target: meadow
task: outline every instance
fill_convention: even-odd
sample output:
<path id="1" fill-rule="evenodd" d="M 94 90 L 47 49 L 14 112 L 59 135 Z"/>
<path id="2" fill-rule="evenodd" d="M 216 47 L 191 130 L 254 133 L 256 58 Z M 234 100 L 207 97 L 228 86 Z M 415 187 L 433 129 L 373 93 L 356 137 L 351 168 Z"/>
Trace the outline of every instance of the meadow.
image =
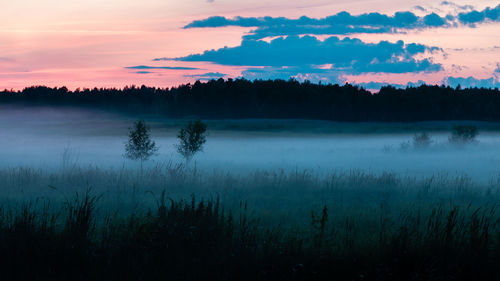
<path id="1" fill-rule="evenodd" d="M 110 170 L 74 167 L 56 172 L 41 169 L 13 168 L 0 170 L 2 207 L 0 214 L 0 269 L 9 280 L 303 280 L 472 280 L 497 280 L 500 257 L 500 216 L 497 210 L 500 200 L 500 181 L 479 185 L 469 178 L 437 175 L 422 178 L 404 177 L 389 173 L 377 175 L 356 171 L 318 175 L 306 171 L 284 172 L 260 171 L 244 175 L 200 172 L 193 168 L 173 164 L 142 170 Z"/>
<path id="2" fill-rule="evenodd" d="M 160 146 L 160 154 L 145 163 L 144 169 L 139 169 L 138 163 L 123 158 L 127 129 L 135 118 L 92 111 L 38 107 L 21 109 L 3 108 L 0 124 L 3 133 L 0 143 L 0 269 L 7 280 L 498 280 L 500 276 L 500 215 L 498 211 L 500 199 L 500 136 L 498 123 L 470 122 L 373 123 L 347 123 L 299 120 L 208 120 L 209 134 L 205 149 L 187 164 L 174 152 L 175 135 L 184 120 L 147 119 L 153 138 Z M 457 124 L 471 124 L 480 128 L 476 142 L 458 145 L 449 143 L 450 129 Z M 425 148 L 413 147 L 413 134 L 428 131 L 432 142 Z"/>

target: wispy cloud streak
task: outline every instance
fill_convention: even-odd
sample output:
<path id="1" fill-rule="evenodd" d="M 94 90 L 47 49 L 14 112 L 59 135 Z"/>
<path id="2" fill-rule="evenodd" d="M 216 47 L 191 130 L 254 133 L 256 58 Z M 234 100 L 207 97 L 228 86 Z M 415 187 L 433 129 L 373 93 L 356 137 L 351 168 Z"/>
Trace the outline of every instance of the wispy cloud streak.
<path id="1" fill-rule="evenodd" d="M 157 69 L 174 70 L 197 70 L 200 68 L 186 67 L 180 67 L 162 66 L 154 66 L 138 65 L 140 66 L 136 66 L 124 67 L 127 69 Z"/>

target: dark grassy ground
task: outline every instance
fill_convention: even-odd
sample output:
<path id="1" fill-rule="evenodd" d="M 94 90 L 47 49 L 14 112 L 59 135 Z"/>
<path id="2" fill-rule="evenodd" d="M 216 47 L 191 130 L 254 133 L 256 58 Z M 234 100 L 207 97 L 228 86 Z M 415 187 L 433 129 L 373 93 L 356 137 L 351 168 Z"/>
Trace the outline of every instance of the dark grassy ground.
<path id="1" fill-rule="evenodd" d="M 380 176 L 353 174 L 322 180 L 299 173 L 288 175 L 258 174 L 249 180 L 257 190 L 249 191 L 250 187 L 228 175 L 201 181 L 198 185 L 226 185 L 225 201 L 230 201 L 227 195 L 229 186 L 243 198 L 248 198 L 251 203 L 240 200 L 238 204 L 224 202 L 216 195 L 207 200 L 198 200 L 193 196 L 187 200 L 173 199 L 165 192 L 157 193 L 149 207 L 126 212 L 102 211 L 103 205 L 109 195 L 87 190 L 54 204 L 44 197 L 28 203 L 4 202 L 0 212 L 0 270 L 3 280 L 500 280 L 500 218 L 497 212 L 499 192 L 494 182 L 487 188 L 472 191 L 473 184 L 465 179 L 449 180 L 424 179 L 420 181 L 400 178 L 388 174 Z M 283 205 L 284 199 L 289 213 L 273 220 L 271 205 Z M 316 197 L 324 198 L 325 205 L 317 204 L 306 212 L 307 201 Z M 58 175 L 67 182 L 77 182 L 77 175 Z M 93 174 L 93 178 L 112 178 L 112 174 Z M 203 177 L 189 174 L 190 185 Z M 4 185 L 17 176 L 8 179 L 4 174 L 2 181 Z M 22 177 L 29 183 L 29 172 Z M 436 181 L 443 189 L 435 189 Z M 147 179 L 154 181 L 150 173 Z"/>

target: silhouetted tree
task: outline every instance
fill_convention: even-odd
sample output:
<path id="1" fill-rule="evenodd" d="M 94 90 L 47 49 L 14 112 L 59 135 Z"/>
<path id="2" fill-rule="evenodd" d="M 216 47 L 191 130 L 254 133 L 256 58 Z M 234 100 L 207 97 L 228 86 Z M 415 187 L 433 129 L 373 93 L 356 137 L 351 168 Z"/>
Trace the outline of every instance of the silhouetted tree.
<path id="1" fill-rule="evenodd" d="M 129 138 L 125 146 L 125 157 L 126 157 L 132 160 L 140 160 L 141 168 L 142 173 L 143 161 L 147 160 L 157 152 L 158 148 L 153 140 L 151 140 L 149 129 L 143 120 L 139 120 L 134 123 L 133 127 L 129 129 Z"/>
<path id="2" fill-rule="evenodd" d="M 178 151 L 185 159 L 188 163 L 196 153 L 203 150 L 203 146 L 206 141 L 206 135 L 207 125 L 198 119 L 197 121 L 191 121 L 183 128 L 179 132 L 177 136 L 179 140 L 179 144 L 176 145 Z"/>
<path id="3" fill-rule="evenodd" d="M 431 145 L 431 140 L 427 132 L 423 132 L 419 133 L 416 133 L 413 137 L 413 144 L 414 148 L 420 149 L 427 148 Z"/>
<path id="4" fill-rule="evenodd" d="M 53 88 L 41 86 L 29 87 L 19 91 L 5 90 L 0 93 L 0 104 L 42 106 L 67 106 L 100 109 L 134 115 L 146 115 L 162 118 L 186 118 L 191 115 L 199 118 L 222 119 L 256 118 L 305 119 L 347 121 L 407 122 L 433 120 L 465 120 L 500 121 L 500 90 L 480 88 L 454 88 L 447 86 L 424 85 L 402 89 L 389 86 L 381 88 L 378 93 L 372 93 L 354 85 L 301 83 L 295 80 L 273 80 L 220 79 L 204 82 L 197 82 L 170 88 L 143 87 L 129 86 L 122 89 L 110 88 L 87 88 L 71 91 L 66 88 Z"/>
<path id="5" fill-rule="evenodd" d="M 448 138 L 451 143 L 458 144 L 462 144 L 471 143 L 475 141 L 477 134 L 477 127 L 472 125 L 458 125 L 453 127 L 452 131 L 452 135 Z"/>

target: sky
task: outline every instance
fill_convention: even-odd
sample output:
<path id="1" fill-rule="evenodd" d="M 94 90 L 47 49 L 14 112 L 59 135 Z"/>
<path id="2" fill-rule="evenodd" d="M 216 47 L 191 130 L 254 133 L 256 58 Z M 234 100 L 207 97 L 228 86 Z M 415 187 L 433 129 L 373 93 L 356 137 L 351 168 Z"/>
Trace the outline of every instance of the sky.
<path id="1" fill-rule="evenodd" d="M 21 89 L 30 85 L 65 86 L 71 89 L 101 87 L 121 88 L 128 85 L 144 85 L 160 87 L 170 87 L 199 80 L 223 78 L 272 79 L 276 78 L 329 83 L 353 83 L 372 90 L 389 83 L 402 87 L 425 83 L 455 86 L 500 87 L 500 1 L 477 0 L 472 1 L 318 0 L 54 0 L 0 0 L 0 89 Z"/>

